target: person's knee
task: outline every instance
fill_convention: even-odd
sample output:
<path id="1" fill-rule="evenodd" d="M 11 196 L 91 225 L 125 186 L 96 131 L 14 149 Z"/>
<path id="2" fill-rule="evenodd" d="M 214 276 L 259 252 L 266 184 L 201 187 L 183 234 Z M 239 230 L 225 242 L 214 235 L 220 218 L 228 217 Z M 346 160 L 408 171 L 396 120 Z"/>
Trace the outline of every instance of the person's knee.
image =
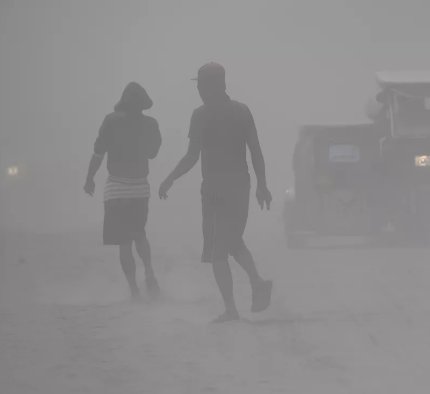
<path id="1" fill-rule="evenodd" d="M 119 250 L 122 251 L 126 251 L 130 249 L 131 251 L 132 245 L 132 241 L 126 241 L 128 242 L 124 242 L 119 245 Z"/>
<path id="2" fill-rule="evenodd" d="M 132 242 L 127 242 L 119 245 L 119 248 L 120 256 L 125 257 L 130 256 L 128 255 L 132 254 Z"/>
<path id="3" fill-rule="evenodd" d="M 142 245 L 147 243 L 148 242 L 147 238 L 146 233 L 147 232 L 144 231 L 140 232 L 134 233 L 132 237 L 136 245 Z"/>
<path id="4" fill-rule="evenodd" d="M 217 259 L 212 262 L 212 269 L 214 274 L 216 278 L 220 279 L 224 279 L 230 275 L 231 275 L 231 273 L 229 263 L 227 259 Z"/>
<path id="5" fill-rule="evenodd" d="M 232 242 L 229 246 L 229 254 L 237 261 L 239 261 L 244 255 L 249 253 L 249 251 L 244 242 L 242 238 Z"/>

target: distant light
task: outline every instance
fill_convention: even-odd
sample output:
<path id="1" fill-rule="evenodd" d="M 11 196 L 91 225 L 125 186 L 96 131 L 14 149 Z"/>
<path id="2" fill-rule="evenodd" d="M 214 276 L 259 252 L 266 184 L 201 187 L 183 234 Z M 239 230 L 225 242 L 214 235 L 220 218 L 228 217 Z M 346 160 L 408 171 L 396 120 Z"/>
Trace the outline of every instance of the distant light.
<path id="1" fill-rule="evenodd" d="M 17 166 L 12 166 L 8 168 L 7 171 L 8 176 L 17 176 L 19 174 L 19 170 Z"/>
<path id="2" fill-rule="evenodd" d="M 418 167 L 430 167 L 430 156 L 428 155 L 423 155 L 419 156 L 416 156 L 415 159 L 415 166 Z"/>

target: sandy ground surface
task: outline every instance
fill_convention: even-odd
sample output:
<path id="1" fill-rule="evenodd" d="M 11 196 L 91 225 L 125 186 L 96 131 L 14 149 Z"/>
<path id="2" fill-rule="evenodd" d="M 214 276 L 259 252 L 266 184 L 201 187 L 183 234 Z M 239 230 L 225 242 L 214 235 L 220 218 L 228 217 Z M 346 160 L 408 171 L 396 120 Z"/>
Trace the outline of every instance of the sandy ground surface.
<path id="1" fill-rule="evenodd" d="M 430 388 L 430 320 L 429 249 L 371 249 L 353 248 L 288 251 L 284 245 L 282 233 L 276 230 L 257 242 L 254 233 L 249 233 L 250 244 L 265 276 L 275 279 L 273 302 L 269 310 L 259 315 L 250 314 L 250 290 L 243 272 L 235 267 L 237 301 L 243 317 L 242 321 L 220 325 L 207 324 L 221 311 L 220 301 L 211 278 L 209 267 L 198 263 L 198 248 L 177 254 L 154 242 L 154 260 L 163 290 L 163 298 L 157 302 L 130 303 L 114 249 L 101 247 L 96 234 L 18 235 L 3 238 L 0 272 L 0 393 L 5 394 L 124 394 L 145 393 L 152 394 L 233 393 L 260 394 L 269 393 L 416 394 L 427 393 Z M 139 280 L 143 284 L 143 271 L 139 269 Z"/>

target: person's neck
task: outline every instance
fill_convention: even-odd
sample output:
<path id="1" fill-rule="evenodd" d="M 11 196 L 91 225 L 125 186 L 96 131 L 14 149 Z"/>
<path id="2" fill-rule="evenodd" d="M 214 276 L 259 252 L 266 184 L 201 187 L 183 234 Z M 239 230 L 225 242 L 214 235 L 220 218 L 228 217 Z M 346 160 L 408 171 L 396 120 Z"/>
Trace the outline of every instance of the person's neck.
<path id="1" fill-rule="evenodd" d="M 206 98 L 206 99 L 204 102 L 205 105 L 213 106 L 214 105 L 218 105 L 222 103 L 223 103 L 229 99 L 229 97 L 226 92 L 222 92 L 222 93 L 214 95 L 210 97 Z"/>

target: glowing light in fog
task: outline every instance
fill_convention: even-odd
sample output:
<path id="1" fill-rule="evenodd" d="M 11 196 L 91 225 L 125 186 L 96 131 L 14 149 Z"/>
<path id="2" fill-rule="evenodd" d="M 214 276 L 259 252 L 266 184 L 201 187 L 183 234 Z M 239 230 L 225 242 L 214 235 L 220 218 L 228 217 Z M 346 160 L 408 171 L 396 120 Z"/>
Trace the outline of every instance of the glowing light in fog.
<path id="1" fill-rule="evenodd" d="M 430 156 L 428 155 L 424 155 L 420 156 L 416 156 L 415 159 L 415 166 L 418 167 L 430 167 Z"/>
<path id="2" fill-rule="evenodd" d="M 18 167 L 14 166 L 7 168 L 7 174 L 10 176 L 17 176 L 19 172 L 19 171 Z"/>

